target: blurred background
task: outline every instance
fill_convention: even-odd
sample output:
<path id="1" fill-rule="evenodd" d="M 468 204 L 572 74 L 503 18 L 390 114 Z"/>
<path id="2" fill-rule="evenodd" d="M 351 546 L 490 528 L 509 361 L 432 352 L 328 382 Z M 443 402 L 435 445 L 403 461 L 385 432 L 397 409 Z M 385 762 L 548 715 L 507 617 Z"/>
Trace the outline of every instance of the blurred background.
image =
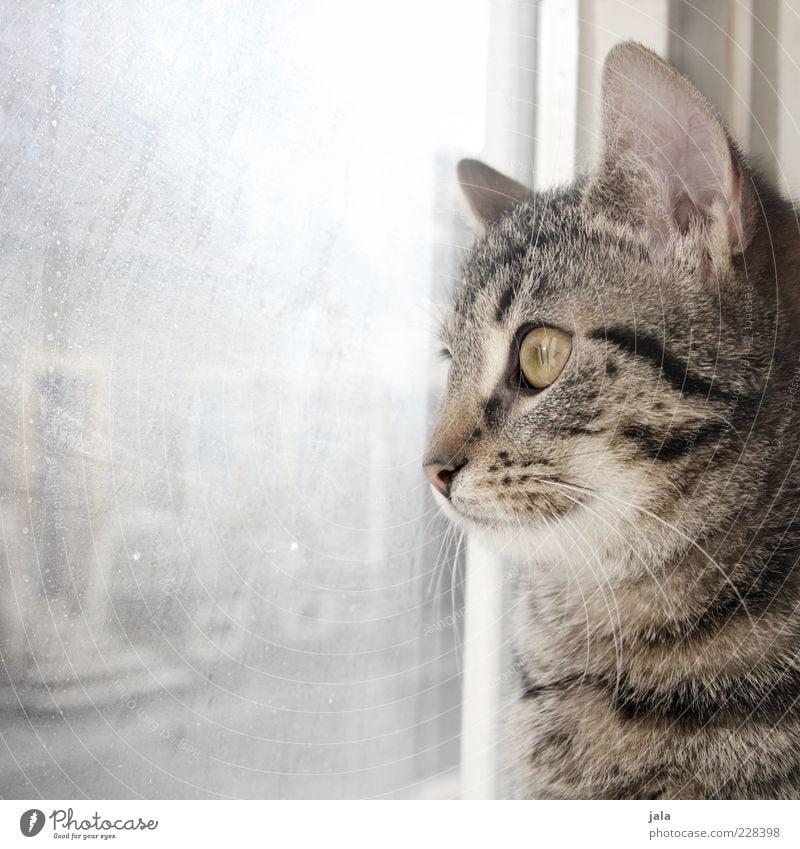
<path id="1" fill-rule="evenodd" d="M 660 52 L 702 88 L 758 164 L 788 192 L 800 192 L 800 0 L 539 0 L 341 1 L 91 3 L 67 0 L 0 7 L 0 798 L 152 798 L 487 797 L 508 795 L 502 709 L 513 687 L 507 624 L 516 571 L 446 528 L 429 495 L 419 464 L 445 375 L 435 357 L 437 326 L 472 236 L 453 176 L 458 158 L 476 155 L 533 187 L 565 182 L 590 166 L 599 138 L 599 74 L 606 51 L 620 39 L 635 38 Z"/>

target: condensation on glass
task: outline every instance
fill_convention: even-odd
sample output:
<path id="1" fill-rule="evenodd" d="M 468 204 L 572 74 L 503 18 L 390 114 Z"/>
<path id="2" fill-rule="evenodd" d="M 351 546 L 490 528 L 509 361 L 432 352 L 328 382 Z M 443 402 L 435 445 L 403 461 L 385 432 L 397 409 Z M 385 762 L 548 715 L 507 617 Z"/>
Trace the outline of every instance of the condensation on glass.
<path id="1" fill-rule="evenodd" d="M 0 797 L 284 797 L 421 795 L 456 767 L 459 729 L 458 607 L 446 569 L 445 540 L 419 468 L 433 395 L 429 352 L 435 348 L 435 320 L 425 306 L 448 290 L 463 232 L 452 220 L 456 143 L 479 148 L 485 98 L 485 4 L 288 3 L 67 3 L 6 7 L 0 22 L 0 664 Z"/>

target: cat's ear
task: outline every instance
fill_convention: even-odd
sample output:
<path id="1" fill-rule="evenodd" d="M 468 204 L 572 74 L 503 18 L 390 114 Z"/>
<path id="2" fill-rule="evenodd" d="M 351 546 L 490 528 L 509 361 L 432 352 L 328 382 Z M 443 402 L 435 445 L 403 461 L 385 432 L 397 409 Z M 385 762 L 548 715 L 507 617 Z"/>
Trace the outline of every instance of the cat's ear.
<path id="1" fill-rule="evenodd" d="M 746 248 L 750 233 L 750 199 L 743 188 L 749 184 L 746 169 L 730 141 L 727 132 L 709 104 L 687 79 L 649 50 L 631 41 L 614 47 L 605 61 L 602 89 L 603 117 L 601 168 L 596 180 L 608 202 L 631 221 L 650 227 L 652 253 L 663 256 L 676 235 L 691 230 L 712 244 L 712 254 L 737 252 Z"/>
<path id="2" fill-rule="evenodd" d="M 531 200 L 531 191 L 523 185 L 479 161 L 471 159 L 462 159 L 457 166 L 457 176 L 470 208 L 478 221 L 484 224 L 497 221 L 516 207 Z"/>

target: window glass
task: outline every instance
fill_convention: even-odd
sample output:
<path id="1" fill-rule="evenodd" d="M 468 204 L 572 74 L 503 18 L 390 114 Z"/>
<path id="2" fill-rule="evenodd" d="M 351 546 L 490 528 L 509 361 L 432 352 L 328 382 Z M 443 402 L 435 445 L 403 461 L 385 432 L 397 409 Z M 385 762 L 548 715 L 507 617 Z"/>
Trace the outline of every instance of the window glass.
<path id="1" fill-rule="evenodd" d="M 67 2 L 6 11 L 0 60 L 0 536 L 0 795 L 7 797 L 298 797 L 438 794 L 457 763 L 459 725 L 458 594 L 447 570 L 455 553 L 433 508 L 420 465 L 434 392 L 430 354 L 436 347 L 436 303 L 451 286 L 465 227 L 454 218 L 454 160 L 481 147 L 484 116 L 488 3 L 324 3 Z"/>

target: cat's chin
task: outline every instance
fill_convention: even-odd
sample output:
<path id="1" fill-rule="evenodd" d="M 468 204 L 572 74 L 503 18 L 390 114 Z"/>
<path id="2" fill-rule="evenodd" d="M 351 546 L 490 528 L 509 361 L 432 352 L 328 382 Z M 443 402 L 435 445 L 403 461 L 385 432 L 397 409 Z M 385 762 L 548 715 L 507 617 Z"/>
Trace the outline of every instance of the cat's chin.
<path id="1" fill-rule="evenodd" d="M 532 522 L 526 526 L 500 521 L 493 522 L 488 519 L 465 517 L 450 507 L 443 511 L 456 525 L 468 533 L 469 537 L 478 541 L 488 550 L 495 553 L 498 557 L 514 563 L 529 565 L 533 563 L 557 565 L 561 563 L 564 550 L 563 542 L 559 539 L 560 533 L 559 528 L 551 524 Z"/>
<path id="2" fill-rule="evenodd" d="M 489 525 L 489 520 L 482 517 L 473 516 L 462 511 L 455 509 L 451 504 L 449 500 L 432 488 L 434 498 L 439 508 L 446 517 L 452 522 L 466 531 L 478 531 L 487 529 Z"/>
<path id="3" fill-rule="evenodd" d="M 507 520 L 474 513 L 460 505 L 456 508 L 448 499 L 432 488 L 435 501 L 445 516 L 451 521 L 466 531 L 473 532 L 486 533 L 510 528 L 511 524 Z"/>
<path id="4" fill-rule="evenodd" d="M 552 546 L 554 537 L 558 538 L 561 522 L 556 519 L 542 520 L 499 517 L 475 514 L 461 506 L 455 507 L 450 501 L 435 490 L 432 490 L 437 504 L 445 516 L 456 525 L 471 535 L 480 539 L 486 546 L 511 559 L 529 561 L 533 552 Z M 581 504 L 567 509 L 565 513 L 572 513 L 579 509 Z"/>
<path id="5" fill-rule="evenodd" d="M 612 560 L 623 560 L 632 542 L 622 532 L 609 533 L 613 517 L 606 517 L 597 509 L 596 501 L 579 503 L 567 508 L 559 518 L 523 519 L 474 515 L 435 492 L 435 500 L 446 517 L 499 556 L 518 563 L 530 564 L 534 563 L 568 567 L 568 571 L 579 576 L 584 572 L 589 582 L 596 582 L 598 573 L 605 573 L 613 567 L 606 561 L 613 554 Z"/>

